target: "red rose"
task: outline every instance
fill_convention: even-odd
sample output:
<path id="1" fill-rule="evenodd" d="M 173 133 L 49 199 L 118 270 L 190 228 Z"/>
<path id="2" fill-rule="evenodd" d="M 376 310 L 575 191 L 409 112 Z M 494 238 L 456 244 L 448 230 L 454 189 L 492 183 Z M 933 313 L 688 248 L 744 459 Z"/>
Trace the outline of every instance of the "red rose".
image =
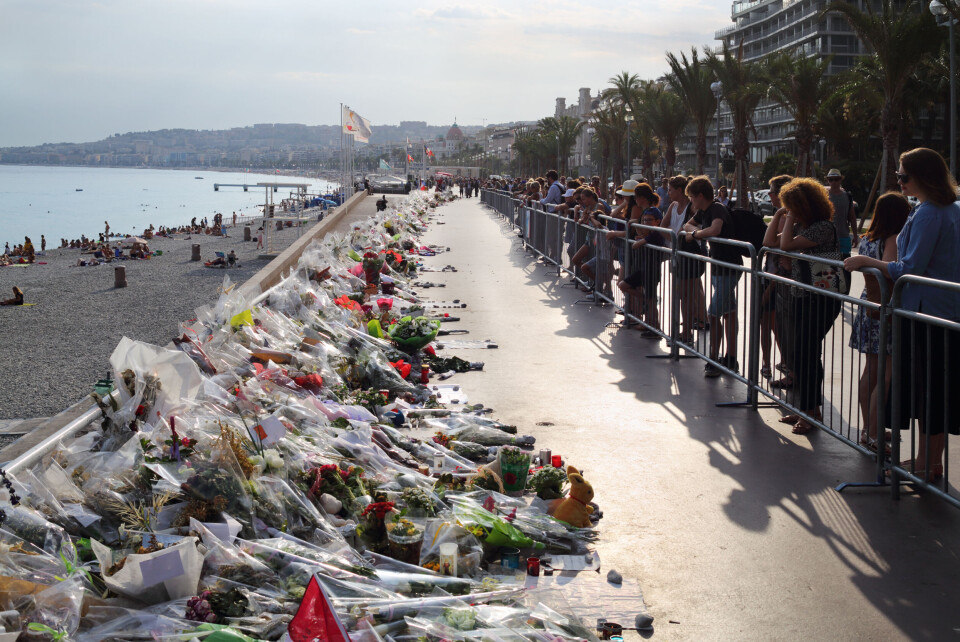
<path id="1" fill-rule="evenodd" d="M 516 475 L 513 473 L 504 473 L 504 482 L 508 484 L 512 485 L 516 483 L 517 479 Z"/>

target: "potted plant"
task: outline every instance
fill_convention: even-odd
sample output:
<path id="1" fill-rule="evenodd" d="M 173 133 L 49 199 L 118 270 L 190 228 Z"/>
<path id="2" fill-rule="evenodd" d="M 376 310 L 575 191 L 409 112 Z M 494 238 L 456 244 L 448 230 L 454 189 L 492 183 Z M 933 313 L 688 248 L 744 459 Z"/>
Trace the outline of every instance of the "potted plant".
<path id="1" fill-rule="evenodd" d="M 390 556 L 400 561 L 414 565 L 419 565 L 424 530 L 406 518 L 399 517 L 387 526 L 387 537 L 389 544 Z"/>
<path id="2" fill-rule="evenodd" d="M 499 449 L 498 457 L 504 489 L 508 494 L 515 493 L 522 493 L 525 488 L 530 462 L 530 454 L 513 446 L 504 446 Z"/>

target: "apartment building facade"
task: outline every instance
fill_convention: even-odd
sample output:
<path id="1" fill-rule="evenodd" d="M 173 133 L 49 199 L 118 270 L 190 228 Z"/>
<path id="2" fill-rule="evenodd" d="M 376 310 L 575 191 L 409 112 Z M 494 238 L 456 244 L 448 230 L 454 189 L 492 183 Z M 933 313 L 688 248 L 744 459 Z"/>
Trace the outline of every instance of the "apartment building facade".
<path id="1" fill-rule="evenodd" d="M 822 58 L 832 56 L 827 74 L 835 74 L 852 68 L 859 57 L 869 52 L 840 14 L 823 13 L 829 0 L 736 0 L 732 4 L 731 16 L 733 24 L 715 32 L 715 39 L 721 42 L 716 51 L 721 51 L 724 45 L 735 51 L 742 43 L 744 60 L 757 61 L 777 51 L 799 52 L 804 55 Z M 751 162 L 760 163 L 773 154 L 784 152 L 796 154 L 796 145 L 791 134 L 794 122 L 784 109 L 771 101 L 763 100 L 754 113 L 755 136 L 751 134 Z M 696 163 L 695 139 L 689 131 L 679 142 L 678 168 L 694 168 Z M 720 105 L 719 142 L 722 158 L 730 153 L 732 122 L 724 104 Z M 708 162 L 705 170 L 710 175 L 716 175 L 717 128 L 715 122 L 708 132 Z M 864 7 L 864 0 L 853 0 L 854 4 Z"/>

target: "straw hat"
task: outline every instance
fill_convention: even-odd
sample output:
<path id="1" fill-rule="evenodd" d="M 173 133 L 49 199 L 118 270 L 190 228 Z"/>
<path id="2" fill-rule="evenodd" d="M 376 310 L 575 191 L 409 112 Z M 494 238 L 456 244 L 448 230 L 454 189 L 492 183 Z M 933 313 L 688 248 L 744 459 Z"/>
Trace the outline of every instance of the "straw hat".
<path id="1" fill-rule="evenodd" d="M 616 194 L 623 196 L 633 196 L 637 187 L 639 184 L 639 182 L 635 180 L 628 180 L 623 183 L 620 190 L 617 190 Z"/>
<path id="2" fill-rule="evenodd" d="M 831 168 L 828 172 L 826 176 L 829 178 L 830 177 L 838 177 L 842 178 L 842 175 L 839 169 L 835 168 Z"/>

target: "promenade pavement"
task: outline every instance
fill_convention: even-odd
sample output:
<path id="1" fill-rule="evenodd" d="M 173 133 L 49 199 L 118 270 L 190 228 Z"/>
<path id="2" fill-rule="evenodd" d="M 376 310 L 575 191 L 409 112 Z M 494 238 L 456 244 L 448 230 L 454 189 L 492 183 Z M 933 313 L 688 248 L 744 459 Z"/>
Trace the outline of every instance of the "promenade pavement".
<path id="1" fill-rule="evenodd" d="M 842 481 L 870 481 L 873 477 L 872 462 L 824 433 L 794 436 L 775 411 L 715 407 L 716 402 L 742 400 L 745 387 L 724 377 L 705 381 L 700 360 L 652 360 L 645 357 L 666 352 L 662 344 L 640 338 L 636 331 L 603 327 L 614 318 L 612 310 L 574 304 L 580 294 L 521 249 L 515 233 L 477 199 L 459 200 L 438 210 L 441 224 L 432 226 L 424 241 L 453 248 L 426 261 L 430 265 L 455 265 L 456 273 L 423 273 L 422 280 L 447 283 L 447 287 L 420 291 L 434 300 L 462 299 L 469 307 L 455 312 L 462 320 L 450 326 L 470 330 L 469 339 L 493 339 L 499 350 L 448 350 L 466 359 L 486 362 L 484 373 L 465 373 L 449 381 L 461 383 L 471 400 L 495 409 L 493 416 L 537 437 L 538 443 L 583 469 L 604 512 L 598 548 L 605 573 L 611 568 L 640 581 L 650 613 L 656 617 L 652 638 L 667 640 L 940 640 L 957 638 L 960 620 L 956 605 L 960 572 L 960 512 L 931 497 L 906 493 L 900 501 L 891 500 L 889 488 L 833 490 Z"/>

